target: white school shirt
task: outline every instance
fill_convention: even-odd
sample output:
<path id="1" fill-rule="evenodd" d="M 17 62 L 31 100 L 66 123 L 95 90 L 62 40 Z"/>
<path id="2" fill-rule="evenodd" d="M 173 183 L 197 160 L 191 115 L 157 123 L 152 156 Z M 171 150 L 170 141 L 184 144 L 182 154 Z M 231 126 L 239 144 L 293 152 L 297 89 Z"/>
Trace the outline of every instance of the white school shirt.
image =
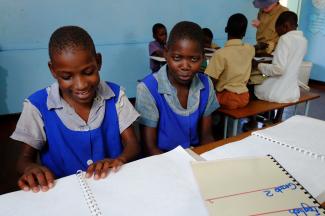
<path id="1" fill-rule="evenodd" d="M 257 98 L 268 101 L 282 103 L 294 102 L 298 101 L 300 96 L 300 92 L 298 84 L 298 76 L 301 64 L 305 55 L 307 51 L 307 39 L 303 36 L 303 32 L 295 30 L 282 35 L 279 39 L 276 49 L 275 48 L 272 64 L 260 63 L 258 66 L 258 68 L 264 75 L 269 76 L 263 83 L 259 85 L 255 85 L 255 94 Z"/>
<path id="2" fill-rule="evenodd" d="M 53 84 L 46 89 L 48 93 L 47 104 L 48 109 L 54 109 L 58 116 L 65 126 L 71 130 L 78 131 L 83 131 L 92 130 L 98 128 L 101 124 L 105 115 L 105 100 L 115 96 L 115 95 L 111 88 L 103 81 L 101 81 L 98 87 L 96 96 L 90 111 L 88 122 L 85 122 L 65 100 L 59 95 L 59 87 L 57 82 Z M 41 115 L 38 109 L 27 99 L 24 102 L 23 110 L 17 123 L 15 131 L 11 136 L 11 138 L 25 143 L 39 150 L 46 144 L 46 134 L 44 130 L 44 123 Z M 139 115 L 128 99 L 123 88 L 120 88 L 119 96 L 117 101 L 115 104 L 118 117 L 119 126 L 120 134 L 133 123 L 139 116 Z"/>

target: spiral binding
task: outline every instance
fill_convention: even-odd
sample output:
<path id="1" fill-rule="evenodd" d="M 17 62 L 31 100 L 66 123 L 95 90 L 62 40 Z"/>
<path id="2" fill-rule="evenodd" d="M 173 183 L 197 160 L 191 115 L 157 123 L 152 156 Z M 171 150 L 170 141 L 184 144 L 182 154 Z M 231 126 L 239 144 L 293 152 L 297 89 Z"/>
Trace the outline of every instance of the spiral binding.
<path id="1" fill-rule="evenodd" d="M 84 198 L 90 211 L 91 215 L 92 216 L 102 216 L 102 214 L 98 206 L 94 196 L 88 184 L 85 179 L 85 174 L 83 171 L 79 170 L 78 170 L 76 174 L 76 175 L 78 178 L 80 186 L 81 187 L 83 192 Z"/>
<path id="2" fill-rule="evenodd" d="M 298 187 L 308 196 L 308 198 L 312 200 L 315 205 L 317 205 L 318 209 L 322 211 L 323 214 L 325 214 L 325 209 L 321 207 L 320 203 L 301 185 L 285 168 L 271 155 L 268 154 L 267 156 L 284 172 L 296 185 Z"/>
<path id="3" fill-rule="evenodd" d="M 319 159 L 323 161 L 325 161 L 325 155 L 319 154 L 308 150 L 303 148 L 301 148 L 284 143 L 273 139 L 273 138 L 262 135 L 258 133 L 252 132 L 253 135 L 268 141 L 291 149 L 307 155 L 314 158 Z"/>

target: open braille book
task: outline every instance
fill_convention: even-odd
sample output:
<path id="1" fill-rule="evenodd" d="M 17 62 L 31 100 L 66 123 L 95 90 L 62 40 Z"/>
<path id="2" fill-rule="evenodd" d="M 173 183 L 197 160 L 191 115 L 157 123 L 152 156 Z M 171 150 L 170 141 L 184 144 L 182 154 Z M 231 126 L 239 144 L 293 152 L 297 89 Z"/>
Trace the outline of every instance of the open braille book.
<path id="1" fill-rule="evenodd" d="M 305 116 L 296 115 L 277 125 L 264 129 L 253 132 L 251 136 L 235 142 L 230 143 L 201 154 L 201 157 L 207 160 L 224 159 L 258 156 L 272 155 L 300 184 L 304 186 L 319 203 L 325 203 L 325 183 L 324 185 L 325 173 L 325 121 Z"/>
<path id="2" fill-rule="evenodd" d="M 84 216 L 161 216 L 187 216 L 191 215 L 196 216 L 208 215 L 207 210 L 204 205 L 201 198 L 198 187 L 194 179 L 190 164 L 194 160 L 183 148 L 179 147 L 171 151 L 160 155 L 149 157 L 126 164 L 117 173 L 110 173 L 107 178 L 99 180 L 89 179 L 84 177 L 84 172 L 78 172 L 77 174 L 58 179 L 54 188 L 46 192 L 40 192 L 36 193 L 21 191 L 5 194 L 0 196 L 0 215 L 11 216 L 20 216 L 24 215 L 43 216 L 73 215 Z"/>
<path id="3" fill-rule="evenodd" d="M 321 208 L 319 203 L 270 155 L 265 157 L 239 158 L 208 161 L 192 162 L 192 168 L 195 176 L 200 188 L 202 196 L 211 216 L 215 216 L 219 215 L 226 216 L 238 216 L 279 215 L 325 215 L 325 210 Z"/>

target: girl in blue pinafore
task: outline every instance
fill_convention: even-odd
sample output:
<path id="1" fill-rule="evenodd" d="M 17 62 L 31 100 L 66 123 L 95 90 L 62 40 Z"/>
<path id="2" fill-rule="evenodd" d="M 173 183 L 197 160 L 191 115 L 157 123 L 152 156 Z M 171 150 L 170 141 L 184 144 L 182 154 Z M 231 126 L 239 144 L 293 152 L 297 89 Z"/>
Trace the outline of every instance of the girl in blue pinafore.
<path id="1" fill-rule="evenodd" d="M 142 141 L 148 154 L 152 155 L 161 153 L 172 149 L 180 145 L 185 148 L 213 141 L 211 130 L 211 113 L 219 107 L 211 80 L 205 75 L 198 72 L 203 58 L 203 36 L 201 28 L 197 24 L 190 22 L 180 22 L 174 26 L 170 34 L 165 52 L 167 64 L 161 68 L 158 72 L 148 75 L 137 87 L 136 108 L 140 114 L 139 122 Z"/>
<path id="2" fill-rule="evenodd" d="M 28 98 L 31 103 L 38 109 L 42 116 L 44 123 L 44 130 L 46 131 L 47 145 L 41 150 L 40 158 L 42 163 L 53 171 L 56 177 L 61 177 L 73 174 L 80 170 L 87 170 L 90 161 L 98 161 L 107 158 L 116 158 L 121 154 L 123 149 L 120 137 L 118 118 L 116 111 L 115 104 L 119 95 L 120 88 L 118 85 L 111 83 L 106 83 L 114 92 L 115 96 L 105 101 L 105 116 L 101 125 L 97 128 L 84 131 L 75 131 L 70 129 L 65 126 L 54 110 L 49 110 L 46 104 L 48 95 L 45 88 L 35 93 Z"/>
<path id="3" fill-rule="evenodd" d="M 25 100 L 23 110 L 14 132 L 10 137 L 23 143 L 21 154 L 18 160 L 17 170 L 21 175 L 17 184 L 22 190 L 46 191 L 54 186 L 54 179 L 73 174 L 80 170 L 86 171 L 86 177 L 94 176 L 95 179 L 105 178 L 111 169 L 116 170 L 125 163 L 136 158 L 139 152 L 139 148 L 132 125 L 139 115 L 130 103 L 123 90 L 116 84 L 100 81 L 99 72 L 102 63 L 101 54 L 96 52 L 93 41 L 88 33 L 82 28 L 75 26 L 65 26 L 58 29 L 52 34 L 49 44 L 49 55 L 50 59 L 48 66 L 56 82 L 47 88 L 38 91 Z M 41 164 L 37 161 L 38 155 L 40 156 Z"/>

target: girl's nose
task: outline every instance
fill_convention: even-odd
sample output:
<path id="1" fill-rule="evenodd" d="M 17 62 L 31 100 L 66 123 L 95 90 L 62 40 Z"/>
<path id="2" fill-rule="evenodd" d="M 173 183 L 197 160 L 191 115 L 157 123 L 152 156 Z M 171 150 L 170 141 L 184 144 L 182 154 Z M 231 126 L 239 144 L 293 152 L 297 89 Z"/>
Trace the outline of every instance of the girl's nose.
<path id="1" fill-rule="evenodd" d="M 83 90 L 87 88 L 87 84 L 86 80 L 81 77 L 76 77 L 75 84 L 76 89 L 81 90 Z"/>
<path id="2" fill-rule="evenodd" d="M 189 70 L 191 66 L 189 61 L 187 59 L 183 59 L 181 67 L 182 70 Z"/>

